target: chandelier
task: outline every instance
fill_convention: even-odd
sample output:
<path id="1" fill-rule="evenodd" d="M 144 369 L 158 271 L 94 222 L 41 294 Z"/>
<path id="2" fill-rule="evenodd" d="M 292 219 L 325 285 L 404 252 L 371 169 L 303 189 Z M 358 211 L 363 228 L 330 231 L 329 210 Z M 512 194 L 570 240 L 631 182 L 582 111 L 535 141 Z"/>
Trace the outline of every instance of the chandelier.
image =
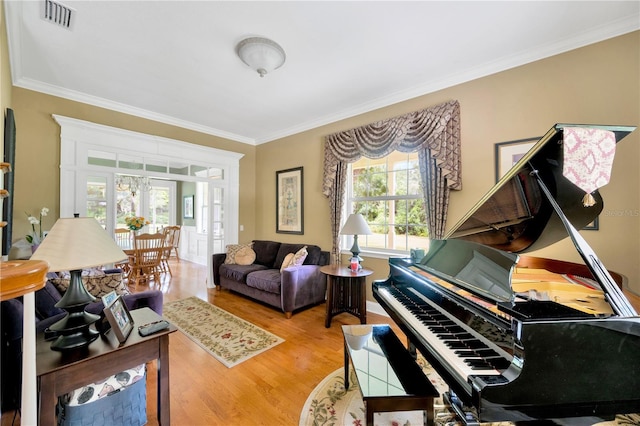
<path id="1" fill-rule="evenodd" d="M 120 175 L 116 175 L 116 187 L 118 191 L 130 191 L 134 198 L 139 191 L 148 192 L 151 190 L 152 186 L 150 180 L 147 176 L 140 176 Z"/>

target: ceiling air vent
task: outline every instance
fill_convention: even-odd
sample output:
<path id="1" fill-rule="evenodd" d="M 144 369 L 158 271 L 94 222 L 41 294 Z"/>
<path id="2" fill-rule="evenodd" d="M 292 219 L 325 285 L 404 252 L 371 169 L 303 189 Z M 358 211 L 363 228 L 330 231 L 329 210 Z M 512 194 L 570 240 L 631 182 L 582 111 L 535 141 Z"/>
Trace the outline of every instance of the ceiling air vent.
<path id="1" fill-rule="evenodd" d="M 72 24 L 74 23 L 76 11 L 74 9 L 57 2 L 50 0 L 44 0 L 43 5 L 43 12 L 42 16 L 45 20 L 67 29 L 72 29 Z"/>

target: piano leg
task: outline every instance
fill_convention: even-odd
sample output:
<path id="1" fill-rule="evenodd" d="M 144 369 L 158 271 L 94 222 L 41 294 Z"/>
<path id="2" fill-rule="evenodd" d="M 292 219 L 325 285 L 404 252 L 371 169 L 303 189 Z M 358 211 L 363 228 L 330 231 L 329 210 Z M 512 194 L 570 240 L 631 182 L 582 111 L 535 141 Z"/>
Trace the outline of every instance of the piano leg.
<path id="1" fill-rule="evenodd" d="M 415 360 L 417 360 L 417 351 L 416 347 L 411 341 L 408 337 L 407 339 L 407 347 L 408 351 L 414 359 Z"/>

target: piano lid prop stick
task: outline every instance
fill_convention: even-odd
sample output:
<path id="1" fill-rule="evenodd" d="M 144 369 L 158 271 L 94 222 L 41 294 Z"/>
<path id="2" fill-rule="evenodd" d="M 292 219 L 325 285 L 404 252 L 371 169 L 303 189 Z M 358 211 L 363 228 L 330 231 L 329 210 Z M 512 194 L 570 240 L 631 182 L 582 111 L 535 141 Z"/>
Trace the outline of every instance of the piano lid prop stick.
<path id="1" fill-rule="evenodd" d="M 603 290 L 608 298 L 615 313 L 620 316 L 630 317 L 638 315 L 635 310 L 623 294 L 607 270 L 602 264 L 593 250 L 566 217 L 549 190 L 546 186 L 535 168 L 531 165 L 532 170 L 531 174 L 536 178 L 540 187 L 564 225 L 580 254 L 591 272 L 599 283 L 603 286 Z"/>

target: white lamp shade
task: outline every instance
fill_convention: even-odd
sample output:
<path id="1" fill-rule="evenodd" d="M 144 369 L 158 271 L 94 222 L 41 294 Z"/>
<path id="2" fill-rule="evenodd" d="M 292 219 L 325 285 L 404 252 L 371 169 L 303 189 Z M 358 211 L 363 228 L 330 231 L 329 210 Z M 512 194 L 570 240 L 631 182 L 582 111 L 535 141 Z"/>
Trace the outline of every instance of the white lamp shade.
<path id="1" fill-rule="evenodd" d="M 366 222 L 364 218 L 361 214 L 351 214 L 342 228 L 341 234 L 346 235 L 371 235 L 372 233 Z"/>
<path id="2" fill-rule="evenodd" d="M 274 70 L 280 67 L 284 64 L 286 57 L 285 53 L 281 46 L 271 40 L 260 37 L 253 37 L 242 40 L 236 47 L 236 52 L 243 62 L 259 73 L 261 77 Z"/>
<path id="3" fill-rule="evenodd" d="M 106 231 L 100 225 L 95 218 L 62 218 L 57 221 L 30 259 L 47 261 L 52 272 L 67 271 L 82 269 L 113 263 L 124 260 L 128 257 Z"/>

